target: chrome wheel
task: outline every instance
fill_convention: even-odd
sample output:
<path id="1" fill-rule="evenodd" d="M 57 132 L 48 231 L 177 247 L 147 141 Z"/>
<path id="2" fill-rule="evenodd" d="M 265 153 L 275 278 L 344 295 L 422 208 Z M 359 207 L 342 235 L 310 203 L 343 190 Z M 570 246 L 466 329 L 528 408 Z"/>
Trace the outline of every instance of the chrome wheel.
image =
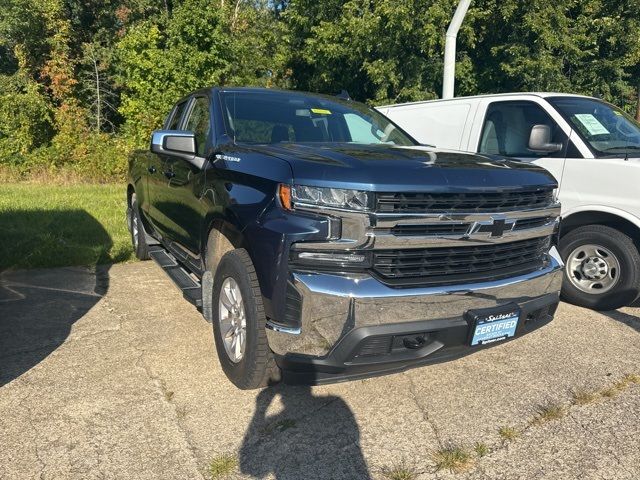
<path id="1" fill-rule="evenodd" d="M 233 278 L 229 277 L 224 280 L 222 285 L 219 297 L 219 322 L 221 336 L 224 344 L 225 350 L 230 360 L 235 363 L 240 362 L 244 355 L 246 342 L 246 316 L 240 288 L 236 281 Z"/>
<path id="2" fill-rule="evenodd" d="M 590 244 L 586 244 L 576 248 L 568 255 L 565 270 L 568 278 L 575 287 L 584 292 L 592 294 L 599 294 L 604 293 L 612 289 L 616 284 L 620 276 L 620 263 L 614 254 L 608 249 L 598 245 Z"/>

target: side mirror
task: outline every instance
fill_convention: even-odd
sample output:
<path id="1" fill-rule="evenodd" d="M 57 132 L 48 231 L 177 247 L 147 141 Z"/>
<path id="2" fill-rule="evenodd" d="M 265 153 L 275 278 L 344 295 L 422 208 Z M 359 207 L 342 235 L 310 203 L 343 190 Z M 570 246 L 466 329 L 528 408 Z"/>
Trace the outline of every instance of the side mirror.
<path id="1" fill-rule="evenodd" d="M 197 148 L 195 136 L 194 132 L 188 132 L 172 130 L 158 130 L 153 132 L 151 139 L 151 143 L 150 148 L 151 152 L 162 155 L 168 155 L 180 157 L 199 168 L 203 167 L 205 160 L 204 158 L 197 156 Z"/>
<path id="2" fill-rule="evenodd" d="M 540 124 L 538 125 L 534 125 L 531 130 L 528 144 L 528 148 L 533 151 L 542 152 L 548 152 L 550 153 L 562 150 L 563 146 L 561 143 L 551 143 L 551 129 L 548 125 Z"/>

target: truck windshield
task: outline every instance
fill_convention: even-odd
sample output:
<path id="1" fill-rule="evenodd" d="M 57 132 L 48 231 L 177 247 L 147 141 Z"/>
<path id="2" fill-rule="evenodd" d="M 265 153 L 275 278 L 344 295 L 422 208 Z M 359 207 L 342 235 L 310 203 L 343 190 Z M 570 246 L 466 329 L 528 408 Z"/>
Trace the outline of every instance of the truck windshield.
<path id="1" fill-rule="evenodd" d="M 565 118 L 587 143 L 597 157 L 614 156 L 627 156 L 640 157 L 640 125 L 623 111 L 611 105 L 599 100 L 579 97 L 555 97 L 547 99 Z"/>
<path id="2" fill-rule="evenodd" d="M 272 91 L 227 91 L 221 93 L 222 106 L 228 131 L 237 143 L 270 144 L 287 142 L 296 143 L 320 143 L 386 144 L 406 146 L 417 145 L 415 141 L 380 113 L 362 104 L 325 97 L 292 92 Z"/>

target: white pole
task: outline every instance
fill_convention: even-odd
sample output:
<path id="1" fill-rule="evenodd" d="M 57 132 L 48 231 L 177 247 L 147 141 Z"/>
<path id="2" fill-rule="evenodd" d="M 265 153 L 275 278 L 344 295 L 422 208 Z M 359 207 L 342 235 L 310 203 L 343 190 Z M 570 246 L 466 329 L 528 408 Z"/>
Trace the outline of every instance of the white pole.
<path id="1" fill-rule="evenodd" d="M 471 0 L 460 0 L 446 34 L 444 58 L 443 86 L 442 99 L 453 98 L 454 94 L 455 76 L 456 41 L 459 30 L 469 8 Z"/>

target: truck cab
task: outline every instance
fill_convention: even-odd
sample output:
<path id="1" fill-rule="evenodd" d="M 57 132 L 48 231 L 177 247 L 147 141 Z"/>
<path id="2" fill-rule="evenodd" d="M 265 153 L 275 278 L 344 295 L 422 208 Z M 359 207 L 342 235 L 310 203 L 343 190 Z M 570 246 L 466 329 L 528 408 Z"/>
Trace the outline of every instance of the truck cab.
<path id="1" fill-rule="evenodd" d="M 553 174 L 558 183 L 558 195 L 562 205 L 562 221 L 560 251 L 566 264 L 562 293 L 566 300 L 585 307 L 607 310 L 630 304 L 640 295 L 640 197 L 636 189 L 640 181 L 640 125 L 623 111 L 599 99 L 584 96 L 555 93 L 515 93 L 467 97 L 386 106 L 377 108 L 420 141 L 442 148 L 509 157 L 543 167 Z"/>

